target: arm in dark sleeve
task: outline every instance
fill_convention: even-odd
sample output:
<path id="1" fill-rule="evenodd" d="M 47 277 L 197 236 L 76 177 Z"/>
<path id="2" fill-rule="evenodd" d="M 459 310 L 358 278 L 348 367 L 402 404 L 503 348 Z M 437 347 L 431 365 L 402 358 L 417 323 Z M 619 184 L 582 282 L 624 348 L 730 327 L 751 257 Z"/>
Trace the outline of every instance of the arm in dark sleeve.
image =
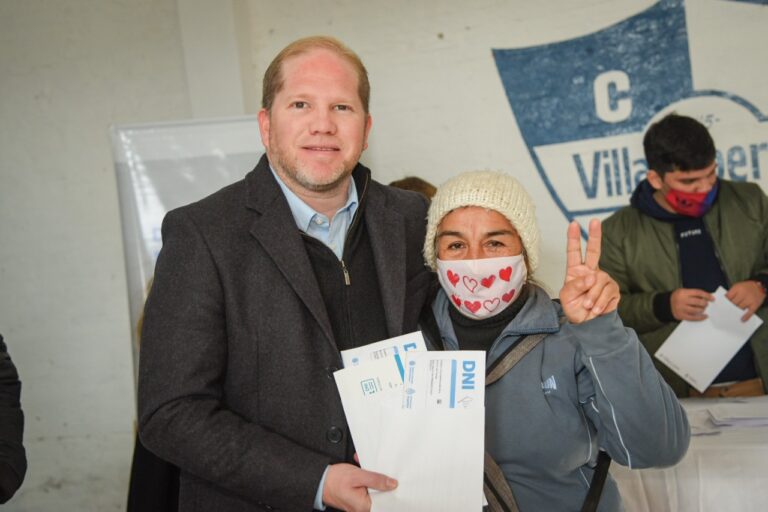
<path id="1" fill-rule="evenodd" d="M 24 418 L 20 403 L 21 384 L 19 380 L 16 368 L 7 352 L 7 348 L 0 334 L 0 503 L 4 503 L 9 500 L 22 484 L 27 468 L 26 454 L 23 444 L 23 436 Z"/>
<path id="2" fill-rule="evenodd" d="M 624 323 L 641 334 L 659 329 L 675 319 L 671 315 L 670 294 L 662 291 L 640 291 L 632 289 L 628 265 L 626 261 L 623 246 L 623 226 L 606 221 L 603 225 L 603 232 L 600 263 L 600 268 L 609 274 L 619 285 L 621 296 L 618 311 Z"/>
<path id="3" fill-rule="evenodd" d="M 760 196 L 760 206 L 759 210 L 763 221 L 763 229 L 761 235 L 763 244 L 761 253 L 758 257 L 757 268 L 752 279 L 758 281 L 763 286 L 764 290 L 768 290 L 768 217 L 768 196 L 763 192 Z M 768 295 L 767 295 L 760 307 L 763 308 L 768 305 Z"/>

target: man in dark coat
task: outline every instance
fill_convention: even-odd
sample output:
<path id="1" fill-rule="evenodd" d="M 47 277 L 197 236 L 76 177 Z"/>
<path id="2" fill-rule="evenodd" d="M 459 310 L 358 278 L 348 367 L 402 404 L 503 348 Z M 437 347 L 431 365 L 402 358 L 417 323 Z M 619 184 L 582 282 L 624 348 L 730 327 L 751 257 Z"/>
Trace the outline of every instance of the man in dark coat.
<path id="1" fill-rule="evenodd" d="M 425 232 L 426 200 L 418 194 L 387 187 L 372 180 L 370 171 L 359 163 L 371 126 L 367 72 L 357 56 L 334 38 L 314 37 L 293 42 L 277 56 L 265 73 L 259 125 L 267 156 L 242 180 L 198 202 L 170 212 L 163 222 L 163 245 L 145 310 L 139 373 L 139 433 L 148 449 L 181 468 L 179 508 L 185 511 L 304 511 L 324 507 L 355 511 L 369 509 L 368 488 L 390 490 L 398 484 L 392 478 L 363 470 L 353 463 L 354 450 L 332 373 L 342 366 L 339 351 L 417 330 L 417 320 L 431 277 L 423 263 L 420 251 Z"/>
<path id="2" fill-rule="evenodd" d="M 27 463 L 25 449 L 23 445 L 23 438 L 24 418 L 20 403 L 21 384 L 15 367 L 8 353 L 2 335 L 0 335 L 0 503 L 5 503 L 10 499 L 22 484 L 27 468 Z"/>

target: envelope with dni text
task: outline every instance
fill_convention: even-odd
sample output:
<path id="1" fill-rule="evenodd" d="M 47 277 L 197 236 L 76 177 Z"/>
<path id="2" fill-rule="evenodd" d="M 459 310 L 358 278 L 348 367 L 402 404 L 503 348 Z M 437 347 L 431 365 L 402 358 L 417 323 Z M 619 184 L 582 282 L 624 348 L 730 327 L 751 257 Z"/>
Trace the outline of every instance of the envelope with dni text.
<path id="1" fill-rule="evenodd" d="M 389 384 L 401 373 L 394 357 L 372 361 L 338 371 L 334 374 L 362 468 L 386 474 L 399 480 L 398 488 L 388 492 L 371 492 L 372 510 L 377 512 L 394 511 L 402 512 L 430 510 L 453 512 L 480 511 L 483 501 L 484 414 L 485 351 L 451 351 L 441 352 L 407 351 L 403 361 L 405 382 L 398 386 Z"/>

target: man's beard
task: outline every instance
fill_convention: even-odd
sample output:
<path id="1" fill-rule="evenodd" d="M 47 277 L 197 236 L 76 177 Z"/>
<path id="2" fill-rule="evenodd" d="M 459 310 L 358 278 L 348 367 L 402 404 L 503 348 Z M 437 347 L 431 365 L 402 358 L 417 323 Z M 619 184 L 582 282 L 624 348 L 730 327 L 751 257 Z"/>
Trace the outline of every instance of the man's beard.
<path id="1" fill-rule="evenodd" d="M 294 182 L 302 187 L 303 189 L 315 192 L 324 192 L 333 190 L 345 182 L 356 166 L 357 162 L 351 163 L 347 161 L 342 162 L 339 167 L 328 173 L 326 178 L 319 182 L 312 173 L 302 169 L 297 159 L 290 161 L 284 158 L 282 151 L 278 150 L 268 156 L 273 167 L 283 179 L 287 179 Z"/>

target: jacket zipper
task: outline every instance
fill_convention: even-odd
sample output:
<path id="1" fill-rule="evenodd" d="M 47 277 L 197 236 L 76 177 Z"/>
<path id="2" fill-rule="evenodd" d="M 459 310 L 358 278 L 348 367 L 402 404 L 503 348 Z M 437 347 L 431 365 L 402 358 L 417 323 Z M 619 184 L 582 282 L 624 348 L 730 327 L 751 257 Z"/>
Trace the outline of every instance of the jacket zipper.
<path id="1" fill-rule="evenodd" d="M 340 262 L 342 270 L 344 277 L 345 285 L 350 287 L 351 283 L 351 282 L 348 270 L 343 259 Z"/>
<path id="2" fill-rule="evenodd" d="M 344 245 L 342 252 L 342 257 L 340 260 L 341 269 L 344 277 L 345 286 L 351 286 L 351 279 L 347 267 L 343 258 L 347 248 L 349 240 L 349 235 L 356 226 L 361 216 L 356 214 L 360 211 L 360 206 L 366 194 L 370 177 L 367 175 L 362 193 L 358 195 L 358 209 L 352 223 L 347 230 L 347 235 L 345 236 Z"/>

